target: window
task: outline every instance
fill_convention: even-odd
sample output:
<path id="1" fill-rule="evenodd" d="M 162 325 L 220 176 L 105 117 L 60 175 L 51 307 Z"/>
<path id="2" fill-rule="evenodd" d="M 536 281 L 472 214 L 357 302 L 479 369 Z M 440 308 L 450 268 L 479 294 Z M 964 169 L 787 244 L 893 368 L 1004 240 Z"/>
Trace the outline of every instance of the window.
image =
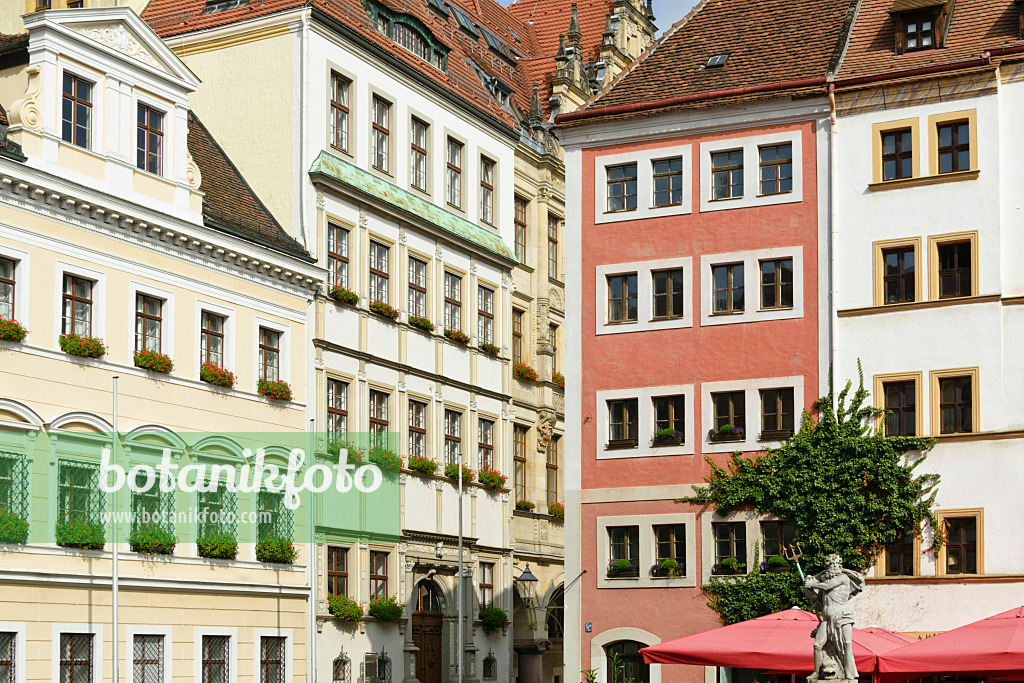
<path id="1" fill-rule="evenodd" d="M 349 90 L 351 82 L 346 78 L 332 72 L 331 79 L 331 105 L 330 140 L 333 147 L 347 152 L 349 148 L 348 142 L 349 130 Z"/>
<path id="2" fill-rule="evenodd" d="M 607 167 L 607 212 L 631 211 L 636 209 L 637 203 L 637 166 L 635 163 L 623 165 Z"/>
<path id="3" fill-rule="evenodd" d="M 546 480 L 547 500 L 548 506 L 558 501 L 558 489 L 557 485 L 558 463 L 558 455 L 560 439 L 556 436 L 552 436 L 548 445 L 546 464 Z"/>
<path id="4" fill-rule="evenodd" d="M 884 427 L 885 436 L 917 436 L 917 413 L 916 409 L 917 399 L 916 382 L 912 380 L 883 382 L 884 406 L 886 411 Z"/>
<path id="5" fill-rule="evenodd" d="M 0 258 L 0 319 L 11 320 L 15 318 L 15 262 L 9 259 Z"/>
<path id="6" fill-rule="evenodd" d="M 494 462 L 493 449 L 494 447 L 494 421 L 489 419 L 482 418 L 478 418 L 478 468 L 494 468 Z"/>
<path id="7" fill-rule="evenodd" d="M 654 397 L 653 403 L 655 426 L 655 432 L 666 429 L 671 429 L 679 434 L 673 438 L 678 443 L 682 443 L 682 436 L 685 431 L 685 396 L 681 395 Z"/>
<path id="8" fill-rule="evenodd" d="M 681 318 L 684 314 L 684 271 L 680 269 L 672 270 L 658 271 L 652 272 L 653 290 L 653 319 L 662 319 Z"/>
<path id="9" fill-rule="evenodd" d="M 378 13 L 376 17 L 376 22 L 375 22 L 377 30 L 382 34 L 390 36 L 390 22 L 388 18 Z"/>
<path id="10" fill-rule="evenodd" d="M 611 565 L 620 560 L 627 560 L 635 565 L 639 557 L 639 526 L 634 526 L 607 527 L 609 539 L 609 557 Z M 639 572 L 632 574 L 635 576 Z"/>
<path id="11" fill-rule="evenodd" d="M 745 522 L 723 522 L 712 524 L 715 540 L 715 559 L 716 565 L 720 565 L 725 560 L 729 558 L 735 558 L 739 564 L 746 564 L 746 535 Z"/>
<path id="12" fill-rule="evenodd" d="M 889 576 L 915 576 L 915 535 L 912 529 L 906 528 L 894 543 L 885 547 L 885 558 L 884 575 Z"/>
<path id="13" fill-rule="evenodd" d="M 549 328 L 549 333 L 548 337 L 552 353 L 552 372 L 558 372 L 558 326 L 550 323 Z"/>
<path id="14" fill-rule="evenodd" d="M 427 451 L 427 403 L 410 399 L 408 405 L 408 429 L 409 433 L 408 456 L 426 457 Z"/>
<path id="15" fill-rule="evenodd" d="M 60 659 L 59 663 L 61 683 L 93 683 L 93 634 L 85 633 L 60 633 Z"/>
<path id="16" fill-rule="evenodd" d="M 969 376 L 943 377 L 939 378 L 939 418 L 941 434 L 966 433 L 972 432 L 973 402 L 972 389 L 973 377 Z"/>
<path id="17" fill-rule="evenodd" d="M 347 433 L 347 394 L 348 384 L 340 380 L 334 379 L 327 379 L 327 432 L 337 438 Z"/>
<path id="18" fill-rule="evenodd" d="M 377 445 L 388 448 L 389 412 L 389 394 L 382 391 L 370 389 L 369 394 L 369 426 L 371 447 Z"/>
<path id="19" fill-rule="evenodd" d="M 654 183 L 654 200 L 653 205 L 657 207 L 676 206 L 682 204 L 682 183 L 683 179 L 682 172 L 682 157 L 653 161 Z"/>
<path id="20" fill-rule="evenodd" d="M 427 318 L 427 262 L 410 257 L 408 263 L 408 311 L 410 316 Z"/>
<path id="21" fill-rule="evenodd" d="M 713 401 L 715 422 L 714 427 L 717 431 L 728 425 L 740 428 L 745 431 L 745 393 L 741 391 L 712 393 L 711 397 Z"/>
<path id="22" fill-rule="evenodd" d="M 445 270 L 444 277 L 444 285 L 443 289 L 444 297 L 444 310 L 443 321 L 446 328 L 454 330 L 461 330 L 461 277 Z"/>
<path id="23" fill-rule="evenodd" d="M 637 299 L 637 273 L 608 276 L 608 324 L 614 323 L 633 322 L 637 321 L 638 310 Z"/>
<path id="24" fill-rule="evenodd" d="M 413 187 L 422 191 L 427 191 L 427 136 L 428 124 L 413 117 L 411 127 L 411 183 Z"/>
<path id="25" fill-rule="evenodd" d="M 786 549 L 793 545 L 796 537 L 796 527 L 792 522 L 784 521 L 766 521 L 761 523 L 761 531 L 764 559 L 774 556 L 785 557 Z"/>
<path id="26" fill-rule="evenodd" d="M 515 197 L 515 213 L 514 217 L 515 235 L 515 252 L 517 260 L 522 264 L 526 264 L 526 254 L 527 226 L 526 221 L 527 201 L 519 197 Z"/>
<path id="27" fill-rule="evenodd" d="M 135 351 L 146 351 L 161 352 L 162 325 L 162 310 L 163 300 L 142 294 L 136 294 Z"/>
<path id="28" fill-rule="evenodd" d="M 644 662 L 640 649 L 646 645 L 635 641 L 621 641 L 606 647 L 607 671 L 614 672 L 613 662 L 617 660 L 622 670 L 618 677 L 612 680 L 612 676 L 608 675 L 608 683 L 650 683 L 650 665 Z"/>
<path id="29" fill-rule="evenodd" d="M 92 523 L 100 521 L 99 514 L 103 505 L 103 499 L 99 491 L 99 467 L 95 465 L 65 461 L 59 461 L 58 474 L 58 515 L 63 520 Z"/>
<path id="30" fill-rule="evenodd" d="M 337 546 L 327 546 L 327 592 L 331 595 L 348 597 L 348 571 L 347 566 L 348 548 Z"/>
<path id="31" fill-rule="evenodd" d="M 494 196 L 494 161 L 482 156 L 480 164 L 480 214 L 481 220 L 489 224 L 493 224 Z"/>
<path id="32" fill-rule="evenodd" d="M 638 412 L 638 399 L 608 400 L 609 430 L 609 440 L 607 448 L 632 448 L 637 446 L 638 432 L 637 416 Z"/>
<path id="33" fill-rule="evenodd" d="M 743 171 L 743 150 L 738 150 L 724 152 L 712 153 L 712 200 L 716 200 L 742 197 L 744 192 Z"/>
<path id="34" fill-rule="evenodd" d="M 760 161 L 760 195 L 768 195 L 792 192 L 793 186 L 792 145 L 787 143 L 782 145 L 759 147 Z"/>
<path id="35" fill-rule="evenodd" d="M 447 141 L 446 174 L 446 198 L 447 204 L 461 210 L 461 160 L 463 145 L 457 141 L 449 137 Z"/>
<path id="36" fill-rule="evenodd" d="M 393 25 L 392 36 L 394 41 L 419 57 L 425 61 L 429 61 L 430 52 L 426 42 L 423 37 L 406 24 L 398 23 Z"/>
<path id="37" fill-rule="evenodd" d="M 91 145 L 92 84 L 65 71 L 63 78 L 62 115 L 62 139 L 66 142 L 82 147 L 87 148 Z"/>
<path id="38" fill-rule="evenodd" d="M 143 104 L 138 104 L 137 113 L 137 168 L 159 175 L 162 173 L 162 161 L 163 131 L 162 126 L 163 114 Z"/>
<path id="39" fill-rule="evenodd" d="M 523 363 L 523 319 L 524 311 L 517 309 L 513 309 L 512 322 L 512 354 L 514 363 Z"/>
<path id="40" fill-rule="evenodd" d="M 558 225 L 560 220 L 557 216 L 549 215 L 548 218 L 548 277 L 559 279 L 558 258 Z"/>
<path id="41" fill-rule="evenodd" d="M 348 245 L 349 231 L 335 224 L 328 224 L 328 271 L 329 285 L 348 288 Z"/>
<path id="42" fill-rule="evenodd" d="M 916 300 L 916 251 L 913 245 L 907 245 L 882 250 L 883 271 L 883 300 L 885 304 L 911 302 Z"/>
<path id="43" fill-rule="evenodd" d="M 133 683 L 162 683 L 164 679 L 163 673 L 164 665 L 164 637 L 160 635 L 135 635 L 133 639 L 133 673 L 132 677 Z"/>
<path id="44" fill-rule="evenodd" d="M 921 13 L 904 16 L 904 45 L 906 51 L 934 48 L 934 15 L 930 13 Z"/>
<path id="45" fill-rule="evenodd" d="M 371 240 L 369 244 L 369 298 L 371 302 L 378 301 L 389 304 L 389 262 L 390 248 L 383 244 Z"/>
<path id="46" fill-rule="evenodd" d="M 940 299 L 972 296 L 972 268 L 971 241 L 943 243 L 937 245 L 938 263 L 938 295 Z"/>
<path id="47" fill-rule="evenodd" d="M 448 464 L 458 464 L 460 460 L 462 446 L 461 441 L 462 413 L 451 409 L 446 409 L 444 415 L 444 439 L 445 461 Z"/>
<path id="48" fill-rule="evenodd" d="M 62 333 L 83 336 L 88 336 L 92 334 L 93 303 L 92 299 L 94 282 L 83 278 L 65 274 L 63 280 L 63 302 Z"/>
<path id="49" fill-rule="evenodd" d="M 16 638 L 17 634 L 13 632 L 0 632 L 0 683 L 16 683 L 16 681 L 21 680 L 20 673 L 16 668 Z"/>
<path id="50" fill-rule="evenodd" d="M 280 374 L 281 333 L 260 326 L 259 331 L 259 357 L 260 379 L 267 381 L 279 381 Z"/>
<path id="51" fill-rule="evenodd" d="M 516 502 L 526 500 L 526 452 L 527 428 L 519 425 L 514 425 L 513 430 L 514 481 L 515 493 Z"/>
<path id="52" fill-rule="evenodd" d="M 201 315 L 201 338 L 200 363 L 210 362 L 219 367 L 224 367 L 225 329 L 225 317 L 204 310 Z"/>
<path id="53" fill-rule="evenodd" d="M 902 129 L 882 132 L 882 180 L 886 181 L 913 177 L 913 137 L 911 128 Z"/>
<path id="54" fill-rule="evenodd" d="M 760 262 L 761 288 L 761 309 L 793 308 L 793 259 L 778 259 Z"/>
<path id="55" fill-rule="evenodd" d="M 376 169 L 386 173 L 389 169 L 389 145 L 390 141 L 389 126 L 390 104 L 379 97 L 373 96 L 371 162 Z"/>
<path id="56" fill-rule="evenodd" d="M 388 553 L 377 551 L 371 551 L 370 556 L 370 598 L 383 598 L 388 597 Z"/>
<path id="57" fill-rule="evenodd" d="M 483 286 L 478 286 L 478 329 L 477 331 L 478 343 L 484 343 L 493 344 L 495 337 L 494 300 L 494 290 Z"/>
<path id="58" fill-rule="evenodd" d="M 203 537 L 215 534 L 235 534 L 238 525 L 232 520 L 237 508 L 237 496 L 235 492 L 227 491 L 225 483 L 217 482 L 216 488 L 207 491 L 197 490 L 197 508 L 203 515 L 197 525 L 197 537 Z"/>
<path id="59" fill-rule="evenodd" d="M 480 578 L 479 582 L 480 600 L 480 605 L 489 605 L 493 603 L 494 599 L 494 564 L 490 563 L 480 563 Z"/>
<path id="60" fill-rule="evenodd" d="M 762 431 L 761 439 L 767 440 L 772 439 L 786 438 L 794 432 L 794 388 L 777 388 L 760 390 L 761 404 Z"/>
<path id="61" fill-rule="evenodd" d="M 258 515 L 257 532 L 257 540 L 261 541 L 269 539 L 291 540 L 293 533 L 293 514 L 284 506 L 284 494 L 262 490 L 257 493 L 257 511 Z"/>
<path id="62" fill-rule="evenodd" d="M 684 524 L 672 524 L 668 525 L 653 525 L 655 545 L 655 558 L 657 563 L 667 559 L 675 560 L 679 565 L 680 576 L 686 574 L 686 530 Z"/>
<path id="63" fill-rule="evenodd" d="M 937 129 L 938 137 L 938 173 L 946 173 L 971 170 L 970 130 L 968 121 L 957 121 L 938 125 Z"/>
<path id="64" fill-rule="evenodd" d="M 970 517 L 943 517 L 941 521 L 945 532 L 945 544 L 944 549 L 946 574 L 978 574 L 978 517 Z"/>
<path id="65" fill-rule="evenodd" d="M 260 683 L 284 683 L 285 679 L 286 653 L 285 637 L 278 637 L 262 636 L 260 640 Z"/>
<path id="66" fill-rule="evenodd" d="M 201 683 L 229 683 L 230 679 L 229 672 L 229 659 L 230 637 L 224 636 L 203 635 L 202 640 L 201 667 L 202 678 Z"/>
<path id="67" fill-rule="evenodd" d="M 712 266 L 713 286 L 713 304 L 712 311 L 716 314 L 726 314 L 742 312 L 744 308 L 744 271 L 742 262 L 733 264 L 719 265 Z"/>

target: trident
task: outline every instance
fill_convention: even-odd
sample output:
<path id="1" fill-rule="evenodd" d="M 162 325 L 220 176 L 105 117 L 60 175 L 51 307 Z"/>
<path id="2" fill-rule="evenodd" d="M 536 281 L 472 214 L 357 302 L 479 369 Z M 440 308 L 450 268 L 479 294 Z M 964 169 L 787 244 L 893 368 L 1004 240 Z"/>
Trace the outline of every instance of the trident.
<path id="1" fill-rule="evenodd" d="M 799 543 L 795 543 L 782 550 L 787 561 L 795 564 L 802 582 L 805 581 L 805 575 L 798 561 L 803 557 L 802 549 Z M 815 616 L 817 617 L 820 625 L 821 620 L 821 616 L 815 609 Z M 816 631 L 812 632 L 812 637 L 815 635 Z"/>

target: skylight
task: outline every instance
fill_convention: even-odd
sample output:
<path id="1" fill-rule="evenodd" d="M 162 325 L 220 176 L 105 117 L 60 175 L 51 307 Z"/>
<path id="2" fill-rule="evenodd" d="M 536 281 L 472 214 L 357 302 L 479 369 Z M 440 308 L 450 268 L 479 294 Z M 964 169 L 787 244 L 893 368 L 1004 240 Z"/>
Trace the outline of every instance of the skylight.
<path id="1" fill-rule="evenodd" d="M 508 30 L 511 35 L 516 42 L 521 42 L 520 39 L 514 30 L 510 27 L 508 27 Z"/>
<path id="2" fill-rule="evenodd" d="M 448 13 L 447 9 L 443 0 L 427 0 L 429 6 L 433 9 L 439 12 L 447 17 Z"/>
<path id="3" fill-rule="evenodd" d="M 503 41 L 485 27 L 481 25 L 479 27 L 483 33 L 486 41 L 490 47 L 502 53 L 511 52 L 511 48 Z"/>
<path id="4" fill-rule="evenodd" d="M 706 68 L 720 67 L 724 66 L 728 58 L 728 54 L 721 54 L 719 55 L 715 55 L 708 59 L 706 64 Z"/>
<path id="5" fill-rule="evenodd" d="M 461 28 L 469 34 L 475 37 L 479 37 L 472 19 L 468 14 L 453 4 L 449 4 L 449 6 L 456 18 Z"/>

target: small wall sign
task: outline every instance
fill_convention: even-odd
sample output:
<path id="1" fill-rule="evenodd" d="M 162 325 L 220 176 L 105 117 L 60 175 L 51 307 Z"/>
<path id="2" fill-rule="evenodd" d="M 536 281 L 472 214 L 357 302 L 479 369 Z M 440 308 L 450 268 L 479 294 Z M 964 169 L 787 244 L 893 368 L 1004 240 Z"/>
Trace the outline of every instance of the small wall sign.
<path id="1" fill-rule="evenodd" d="M 593 630 L 592 622 L 586 622 L 585 625 L 585 632 L 590 634 Z"/>

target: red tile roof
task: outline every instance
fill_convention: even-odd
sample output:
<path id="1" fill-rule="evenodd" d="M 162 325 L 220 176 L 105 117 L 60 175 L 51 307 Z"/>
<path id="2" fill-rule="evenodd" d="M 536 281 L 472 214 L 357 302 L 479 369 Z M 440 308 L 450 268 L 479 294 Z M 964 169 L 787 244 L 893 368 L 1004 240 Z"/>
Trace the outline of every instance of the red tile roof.
<path id="1" fill-rule="evenodd" d="M 634 105 L 660 100 L 740 88 L 763 87 L 782 82 L 824 79 L 842 41 L 855 0 L 703 0 L 697 7 L 665 33 L 651 48 L 583 108 L 597 115 L 603 106 Z M 777 96 L 769 91 L 749 94 L 734 93 L 728 97 L 746 99 Z M 729 56 L 723 67 L 705 67 L 710 57 L 723 54 Z M 699 99 L 689 106 L 708 106 L 707 101 Z M 796 94 L 787 90 L 787 96 Z"/>
<path id="2" fill-rule="evenodd" d="M 1018 11 L 1013 0 L 957 0 L 953 5 L 952 13 L 943 48 L 908 52 L 901 55 L 895 55 L 895 26 L 893 17 L 887 12 L 894 6 L 894 0 L 863 0 L 838 75 L 838 80 L 907 70 L 975 59 L 985 50 L 1017 44 Z"/>
<path id="3" fill-rule="evenodd" d="M 151 0 L 142 16 L 162 38 L 197 32 L 303 7 L 311 7 L 317 12 L 339 22 L 378 48 L 399 59 L 410 68 L 458 96 L 484 114 L 513 130 L 519 129 L 517 117 L 501 106 L 482 83 L 468 60 L 479 66 L 487 75 L 497 78 L 514 91 L 513 100 L 524 118 L 529 110 L 533 84 L 524 80 L 518 66 L 507 61 L 490 48 L 482 32 L 476 39 L 460 29 L 456 19 L 451 13 L 446 17 L 428 7 L 426 0 L 381 0 L 382 4 L 393 11 L 412 15 L 430 29 L 436 39 L 449 49 L 447 74 L 442 72 L 375 30 L 359 0 L 264 0 L 235 8 L 203 14 L 205 0 Z M 493 0 L 449 0 L 513 49 L 527 56 L 535 50 L 532 34 L 526 26 Z M 514 39 L 508 28 L 514 29 L 519 42 Z"/>
<path id="4" fill-rule="evenodd" d="M 270 213 L 199 119 L 190 112 L 188 123 L 188 148 L 201 173 L 201 191 L 205 193 L 203 201 L 203 217 L 214 227 L 300 258 L 309 259 L 308 252 L 282 228 Z"/>

